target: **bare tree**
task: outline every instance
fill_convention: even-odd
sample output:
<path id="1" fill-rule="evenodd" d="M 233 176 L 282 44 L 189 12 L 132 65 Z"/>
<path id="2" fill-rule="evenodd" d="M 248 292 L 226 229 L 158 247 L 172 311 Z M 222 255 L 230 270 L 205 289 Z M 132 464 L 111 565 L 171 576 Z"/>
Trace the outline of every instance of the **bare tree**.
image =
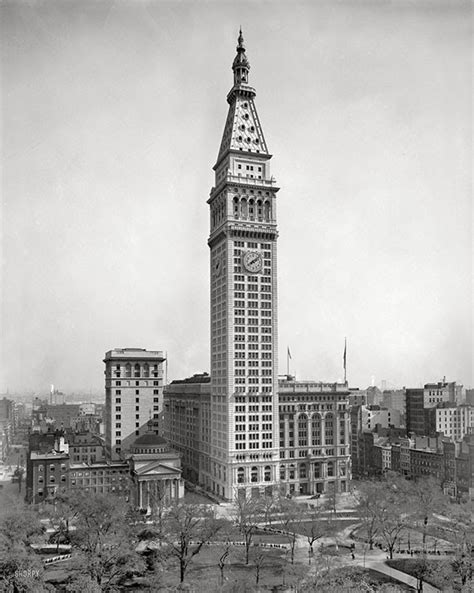
<path id="1" fill-rule="evenodd" d="M 379 529 L 379 524 L 378 519 L 380 511 L 381 493 L 381 488 L 384 487 L 382 483 L 370 480 L 366 482 L 361 482 L 358 486 L 357 491 L 353 493 L 356 501 L 359 514 L 363 524 L 370 550 L 372 550 L 375 542 L 375 539 Z"/>
<path id="2" fill-rule="evenodd" d="M 76 530 L 71 533 L 71 543 L 77 552 L 76 559 L 76 564 L 80 572 L 88 574 L 104 591 L 112 590 L 127 574 L 144 569 L 144 563 L 141 557 L 135 552 L 128 512 L 128 506 L 123 499 L 112 495 L 93 494 L 85 492 L 77 492 L 74 498 L 70 499 L 71 507 L 76 516 L 75 523 Z"/>
<path id="3" fill-rule="evenodd" d="M 377 519 L 379 527 L 379 533 L 388 550 L 390 559 L 393 559 L 393 555 L 395 548 L 407 526 L 405 515 L 399 511 L 393 501 L 386 501 L 386 504 L 381 508 Z"/>
<path id="4" fill-rule="evenodd" d="M 187 568 L 194 557 L 201 551 L 202 547 L 212 539 L 224 525 L 225 521 L 216 519 L 211 512 L 196 505 L 179 504 L 171 508 L 165 513 L 163 538 L 170 555 L 178 560 L 180 571 L 180 582 L 184 581 Z"/>
<path id="5" fill-rule="evenodd" d="M 462 589 L 470 584 L 474 577 L 474 506 L 472 502 L 466 502 L 458 505 L 453 505 L 449 510 L 449 516 L 456 539 L 455 548 L 455 556 L 451 564 L 451 568 L 460 581 Z"/>
<path id="6" fill-rule="evenodd" d="M 255 573 L 255 580 L 257 587 L 259 584 L 261 571 L 263 567 L 265 559 L 266 558 L 264 550 L 261 548 L 257 548 L 253 555 L 256 572 Z"/>
<path id="7" fill-rule="evenodd" d="M 443 510 L 446 506 L 447 500 L 441 489 L 441 485 L 439 480 L 432 476 L 427 476 L 410 483 L 410 487 L 408 491 L 412 516 L 418 520 L 421 520 L 422 532 L 422 544 L 423 552 L 426 553 L 426 541 L 428 525 L 434 514 Z"/>
<path id="8" fill-rule="evenodd" d="M 229 556 L 231 544 L 229 540 L 226 540 L 223 547 L 221 555 L 219 556 L 218 565 L 220 573 L 220 586 L 223 587 L 224 583 L 224 571 L 226 564 L 227 557 Z"/>
<path id="9" fill-rule="evenodd" d="M 163 520 L 164 514 L 168 501 L 165 488 L 160 482 L 157 482 L 155 489 L 150 492 L 149 497 L 149 501 L 151 512 L 151 517 L 157 528 L 158 537 L 161 538 L 163 530 Z"/>
<path id="10" fill-rule="evenodd" d="M 307 511 L 303 514 L 302 519 L 299 525 L 299 530 L 306 538 L 308 543 L 310 559 L 314 554 L 314 543 L 319 539 L 325 536 L 328 532 L 328 522 L 323 515 L 324 511 L 326 510 L 324 506 L 310 506 Z"/>
<path id="11" fill-rule="evenodd" d="M 235 520 L 240 532 L 244 538 L 245 552 L 245 563 L 249 564 L 249 554 L 250 548 L 254 534 L 258 526 L 262 519 L 262 504 L 260 499 L 253 498 L 247 494 L 244 496 L 237 496 L 234 503 L 234 514 Z"/>
<path id="12" fill-rule="evenodd" d="M 261 502 L 262 511 L 263 515 L 263 519 L 267 524 L 271 525 L 273 518 L 278 511 L 279 507 L 279 498 L 271 495 L 265 495 Z"/>
<path id="13" fill-rule="evenodd" d="M 288 500 L 283 499 L 281 503 L 281 520 L 283 528 L 287 535 L 290 545 L 290 550 L 291 564 L 294 564 L 294 554 L 297 537 L 303 518 L 303 510 L 301 506 Z"/>

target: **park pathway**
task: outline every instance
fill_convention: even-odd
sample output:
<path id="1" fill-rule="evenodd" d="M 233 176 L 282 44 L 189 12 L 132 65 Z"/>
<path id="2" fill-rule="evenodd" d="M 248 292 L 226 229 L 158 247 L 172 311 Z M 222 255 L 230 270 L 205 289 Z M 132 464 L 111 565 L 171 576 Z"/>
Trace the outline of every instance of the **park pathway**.
<path id="1" fill-rule="evenodd" d="M 365 567 L 369 568 L 386 575 L 393 579 L 404 583 L 412 587 L 417 590 L 417 578 L 400 571 L 399 571 L 387 565 L 384 561 L 376 560 L 365 560 Z M 423 593 L 438 593 L 441 590 L 423 581 L 423 587 L 422 589 Z M 356 555 L 356 561 L 359 559 L 358 565 L 362 564 L 363 557 L 358 558 Z"/>

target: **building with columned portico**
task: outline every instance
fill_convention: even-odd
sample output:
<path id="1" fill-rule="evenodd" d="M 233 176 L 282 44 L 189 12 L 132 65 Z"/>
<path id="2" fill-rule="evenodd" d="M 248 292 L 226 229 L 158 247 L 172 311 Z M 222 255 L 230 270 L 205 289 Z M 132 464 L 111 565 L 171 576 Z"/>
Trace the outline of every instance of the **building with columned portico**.
<path id="1" fill-rule="evenodd" d="M 166 505 L 173 501 L 177 501 L 184 496 L 184 483 L 181 477 L 181 462 L 179 453 L 171 449 L 167 441 L 162 437 L 154 433 L 153 429 L 137 438 L 131 446 L 131 454 L 128 460 L 131 479 L 131 501 L 134 507 L 149 511 L 155 506 Z"/>

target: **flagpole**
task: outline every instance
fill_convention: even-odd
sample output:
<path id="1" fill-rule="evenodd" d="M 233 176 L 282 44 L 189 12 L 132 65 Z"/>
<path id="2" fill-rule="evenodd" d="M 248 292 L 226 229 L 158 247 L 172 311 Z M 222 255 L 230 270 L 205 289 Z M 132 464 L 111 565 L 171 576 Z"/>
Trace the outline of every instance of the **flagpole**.
<path id="1" fill-rule="evenodd" d="M 345 336 L 345 343 L 343 360 L 344 364 L 344 384 L 348 383 L 347 382 L 346 370 L 347 364 L 346 364 L 347 346 L 347 339 Z"/>
<path id="2" fill-rule="evenodd" d="M 290 359 L 289 351 L 289 347 L 287 347 L 287 377 L 288 379 L 290 374 L 289 371 L 289 357 Z"/>

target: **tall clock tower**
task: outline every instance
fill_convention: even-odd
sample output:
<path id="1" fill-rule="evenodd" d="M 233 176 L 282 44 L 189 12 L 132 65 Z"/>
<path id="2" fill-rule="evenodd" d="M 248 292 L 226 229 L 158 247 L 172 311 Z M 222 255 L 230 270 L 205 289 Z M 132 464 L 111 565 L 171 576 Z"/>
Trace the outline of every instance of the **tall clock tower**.
<path id="1" fill-rule="evenodd" d="M 250 67 L 240 30 L 236 55 L 232 66 L 234 83 L 227 97 L 229 110 L 215 167 L 215 184 L 210 193 L 210 236 L 208 242 L 210 248 L 211 314 L 211 406 L 208 477 L 214 492 L 228 500 L 244 494 L 256 496 L 273 493 L 278 482 L 279 446 L 277 333 L 277 257 L 276 194 L 279 189 L 270 173 L 270 157 L 254 102 L 256 91 L 249 84 Z"/>

